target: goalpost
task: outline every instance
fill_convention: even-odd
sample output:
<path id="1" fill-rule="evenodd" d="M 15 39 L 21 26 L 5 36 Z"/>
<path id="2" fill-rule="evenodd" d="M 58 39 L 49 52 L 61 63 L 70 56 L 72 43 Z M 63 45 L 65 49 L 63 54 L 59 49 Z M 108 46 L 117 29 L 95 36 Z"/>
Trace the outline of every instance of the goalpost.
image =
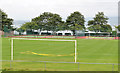
<path id="1" fill-rule="evenodd" d="M 12 62 L 14 59 L 13 55 L 14 56 L 13 48 L 14 50 L 14 41 L 15 39 L 18 40 L 38 40 L 51 41 L 71 41 L 75 42 L 74 46 L 75 44 L 75 49 L 74 47 L 75 51 L 74 56 L 75 54 L 74 59 L 75 64 L 77 60 L 77 41 L 75 40 L 64 40 L 52 39 L 35 39 L 25 38 L 11 38 L 11 58 Z"/>

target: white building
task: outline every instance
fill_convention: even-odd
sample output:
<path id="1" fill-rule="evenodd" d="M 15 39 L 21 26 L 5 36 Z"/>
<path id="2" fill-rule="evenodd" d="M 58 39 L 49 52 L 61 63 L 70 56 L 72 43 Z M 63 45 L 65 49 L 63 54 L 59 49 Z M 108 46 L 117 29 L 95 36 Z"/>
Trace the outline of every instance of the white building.
<path id="1" fill-rule="evenodd" d="M 62 31 L 58 31 L 57 30 L 56 35 L 73 35 L 73 32 L 69 30 L 64 30 Z M 54 31 L 49 31 L 45 30 L 43 31 L 37 30 L 33 30 L 34 33 L 38 33 L 40 35 L 44 35 L 49 34 L 50 36 L 53 32 Z M 14 35 L 19 35 L 20 33 L 16 31 L 14 31 Z M 23 35 L 27 35 L 27 34 L 26 30 L 25 32 L 21 33 Z"/>
<path id="2" fill-rule="evenodd" d="M 70 30 L 66 30 L 62 31 L 58 31 L 56 32 L 58 36 L 59 35 L 73 35 L 73 32 Z"/>

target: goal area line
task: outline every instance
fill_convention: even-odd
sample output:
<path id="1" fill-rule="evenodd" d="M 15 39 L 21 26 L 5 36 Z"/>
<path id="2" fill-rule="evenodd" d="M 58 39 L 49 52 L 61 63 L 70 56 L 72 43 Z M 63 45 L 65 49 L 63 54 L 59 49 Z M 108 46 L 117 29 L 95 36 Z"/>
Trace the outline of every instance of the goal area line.
<path id="1" fill-rule="evenodd" d="M 14 40 L 34 40 L 38 41 L 36 40 L 47 41 L 63 41 L 74 42 L 75 47 L 74 48 L 75 52 L 74 53 L 75 57 L 74 55 L 74 61 L 76 64 L 77 58 L 77 40 L 64 40 L 52 39 L 36 39 L 24 38 L 11 38 L 11 59 L 13 62 L 14 58 L 14 51 L 13 53 L 14 47 Z"/>

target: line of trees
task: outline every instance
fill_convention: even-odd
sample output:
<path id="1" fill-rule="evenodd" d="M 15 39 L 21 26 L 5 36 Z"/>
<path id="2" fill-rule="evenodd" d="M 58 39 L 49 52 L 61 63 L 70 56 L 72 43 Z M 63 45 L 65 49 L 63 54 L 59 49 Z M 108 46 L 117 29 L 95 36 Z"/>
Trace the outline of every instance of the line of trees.
<path id="1" fill-rule="evenodd" d="M 88 22 L 88 26 L 90 27 L 86 28 L 85 27 L 85 19 L 84 14 L 83 16 L 80 12 L 76 11 L 77 12 L 71 13 L 71 15 L 67 17 L 66 21 L 62 21 L 62 19 L 59 14 L 55 14 L 50 12 L 45 12 L 43 13 L 39 16 L 32 19 L 31 22 L 28 22 L 24 24 L 18 29 L 16 29 L 20 32 L 21 30 L 21 32 L 29 30 L 30 31 L 34 30 L 38 30 L 39 29 L 40 31 L 44 30 L 51 31 L 55 32 L 53 33 L 54 35 L 56 31 L 63 30 L 69 30 L 73 31 L 74 36 L 75 34 L 75 30 L 85 30 L 87 29 L 91 31 L 100 32 L 110 32 L 112 31 L 112 27 L 108 24 L 108 19 L 104 14 L 103 12 L 98 12 L 93 19 L 94 20 L 89 20 Z"/>
<path id="2" fill-rule="evenodd" d="M 112 31 L 112 27 L 111 27 L 109 23 L 108 25 L 108 20 L 109 18 L 105 16 L 103 12 L 98 12 L 93 19 L 88 21 L 87 23 L 88 27 L 86 29 L 85 24 L 85 19 L 84 15 L 83 15 L 79 12 L 77 11 L 72 13 L 71 12 L 70 16 L 67 17 L 66 21 L 63 21 L 60 15 L 59 14 L 55 14 L 50 12 L 45 12 L 39 15 L 39 16 L 32 19 L 31 22 L 28 22 L 24 24 L 19 28 L 16 30 L 19 32 L 29 31 L 28 30 L 32 32 L 34 30 L 38 30 L 38 28 L 41 32 L 43 30 L 52 31 L 54 32 L 53 35 L 57 32 L 55 31 L 64 30 L 69 30 L 73 31 L 73 32 L 75 36 L 75 30 L 85 30 L 87 29 L 91 31 L 100 32 L 110 32 Z M 13 24 L 13 20 L 12 18 L 8 18 L 8 15 L 0 9 L 0 30 L 4 31 L 5 33 L 5 29 L 3 28 L 6 28 L 4 27 L 9 28 L 7 29 L 11 31 L 16 29 L 12 26 Z M 114 27 L 120 31 L 120 25 L 116 26 Z"/>

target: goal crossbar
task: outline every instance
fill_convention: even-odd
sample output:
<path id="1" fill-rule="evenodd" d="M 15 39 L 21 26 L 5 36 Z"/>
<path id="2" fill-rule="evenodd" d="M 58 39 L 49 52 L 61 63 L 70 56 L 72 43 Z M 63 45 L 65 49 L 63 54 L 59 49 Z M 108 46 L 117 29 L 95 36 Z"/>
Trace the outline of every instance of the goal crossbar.
<path id="1" fill-rule="evenodd" d="M 13 60 L 13 55 L 14 43 L 13 45 L 14 39 L 19 40 L 38 40 L 51 41 L 71 41 L 75 42 L 75 49 L 74 47 L 75 51 L 75 58 L 74 56 L 75 60 L 74 58 L 75 64 L 77 60 L 77 41 L 75 40 L 64 40 L 52 39 L 36 39 L 24 38 L 11 38 L 11 59 L 13 62 L 14 58 Z"/>

